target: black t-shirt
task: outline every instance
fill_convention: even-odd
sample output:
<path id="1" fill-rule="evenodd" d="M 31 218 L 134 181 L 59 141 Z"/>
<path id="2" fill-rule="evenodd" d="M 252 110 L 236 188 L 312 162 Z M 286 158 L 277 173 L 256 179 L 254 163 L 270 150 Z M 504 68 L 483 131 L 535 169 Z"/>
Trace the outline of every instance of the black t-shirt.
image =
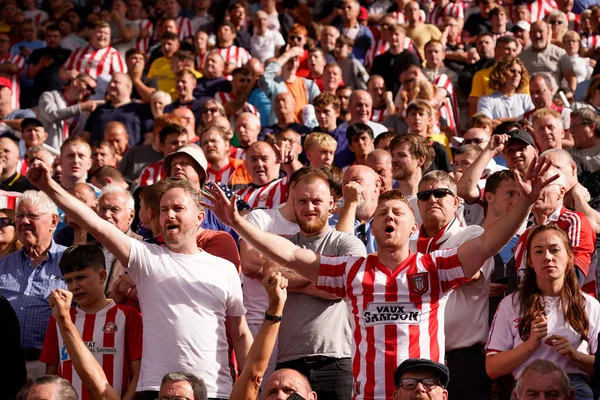
<path id="1" fill-rule="evenodd" d="M 472 36 L 476 36 L 482 33 L 487 32 L 491 32 L 492 28 L 491 21 L 483 17 L 480 12 L 470 14 L 464 25 L 464 30 L 468 32 Z"/>
<path id="2" fill-rule="evenodd" d="M 153 117 L 149 105 L 133 102 L 131 102 L 117 108 L 113 107 L 112 104 L 108 103 L 98 107 L 89 117 L 86 123 L 84 130 L 91 133 L 90 144 L 102 140 L 105 126 L 112 121 L 118 121 L 124 124 L 129 135 L 129 146 L 133 146 L 141 143 L 145 133 L 152 131 L 153 122 Z"/>
<path id="3" fill-rule="evenodd" d="M 38 190 L 26 177 L 21 175 L 16 171 L 14 174 L 4 181 L 0 183 L 0 189 L 10 191 L 18 192 L 22 193 L 27 190 Z"/>
<path id="4" fill-rule="evenodd" d="M 417 55 L 412 52 L 405 50 L 398 54 L 392 54 L 389 51 L 374 58 L 373 65 L 371 69 L 371 75 L 379 75 L 383 77 L 388 90 L 392 91 L 393 95 L 395 96 L 401 85 L 399 79 L 400 74 L 406 70 L 411 64 L 421 66 L 421 63 Z"/>
<path id="5" fill-rule="evenodd" d="M 447 172 L 451 172 L 452 168 L 448 154 L 444 146 L 438 142 L 432 140 L 431 144 L 434 150 L 435 154 L 432 164 L 427 172 L 435 170 L 441 170 Z"/>
<path id="6" fill-rule="evenodd" d="M 149 78 L 145 76 L 142 76 L 141 81 L 142 79 L 142 84 L 143 83 L 147 86 L 154 89 L 157 89 L 157 80 L 153 78 Z M 131 98 L 133 99 L 140 100 L 141 98 L 135 86 L 133 86 L 132 89 L 132 93 Z"/>
<path id="7" fill-rule="evenodd" d="M 67 60 L 71 53 L 71 51 L 60 47 L 56 48 L 49 48 L 47 47 L 34 50 L 29 59 L 28 64 L 33 65 L 38 64 L 43 56 L 48 56 L 53 58 L 53 63 L 49 66 L 41 69 L 38 74 L 34 77 L 33 96 L 37 99 L 44 91 L 60 90 L 66 82 L 61 80 L 59 76 L 59 69 Z"/>

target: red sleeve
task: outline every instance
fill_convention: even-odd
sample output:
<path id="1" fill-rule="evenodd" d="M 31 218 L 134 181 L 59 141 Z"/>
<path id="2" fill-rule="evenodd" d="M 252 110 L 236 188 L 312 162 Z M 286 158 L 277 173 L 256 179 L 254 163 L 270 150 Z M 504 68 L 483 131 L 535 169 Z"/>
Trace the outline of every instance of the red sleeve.
<path id="1" fill-rule="evenodd" d="M 73 69 L 74 66 L 73 65 L 77 57 L 81 50 L 81 48 L 74 51 L 73 51 L 63 66 L 65 68 L 68 70 L 71 69 Z"/>
<path id="2" fill-rule="evenodd" d="M 580 224 L 579 239 L 573 246 L 574 260 L 574 265 L 582 271 L 585 276 L 588 274 L 590 267 L 592 256 L 595 250 L 596 235 L 588 218 L 581 214 L 579 220 Z"/>
<path id="3" fill-rule="evenodd" d="M 58 338 L 57 327 L 56 322 L 53 316 L 51 316 L 48 325 L 42 349 L 39 360 L 43 363 L 54 366 L 58 367 L 60 363 L 59 355 L 58 342 Z"/>
<path id="4" fill-rule="evenodd" d="M 132 307 L 126 306 L 119 306 L 126 313 L 126 330 L 127 352 L 129 361 L 133 361 L 141 359 L 142 355 L 142 338 L 143 330 L 141 314 L 137 310 Z"/>
<path id="5" fill-rule="evenodd" d="M 222 258 L 229 261 L 239 270 L 241 265 L 239 252 L 234 239 L 228 232 L 203 230 L 197 238 L 197 246 L 213 256 Z"/>

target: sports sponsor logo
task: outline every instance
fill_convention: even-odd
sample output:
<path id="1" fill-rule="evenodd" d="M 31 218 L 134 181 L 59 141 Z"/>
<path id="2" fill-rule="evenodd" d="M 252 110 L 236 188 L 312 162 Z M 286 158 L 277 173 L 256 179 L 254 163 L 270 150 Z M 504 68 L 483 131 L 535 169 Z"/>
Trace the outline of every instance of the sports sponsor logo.
<path id="1" fill-rule="evenodd" d="M 363 317 L 365 321 L 365 326 L 371 326 L 385 324 L 416 324 L 420 323 L 422 311 L 416 308 L 414 304 L 409 302 L 405 303 L 387 302 L 381 303 L 369 303 L 367 307 L 363 312 Z"/>

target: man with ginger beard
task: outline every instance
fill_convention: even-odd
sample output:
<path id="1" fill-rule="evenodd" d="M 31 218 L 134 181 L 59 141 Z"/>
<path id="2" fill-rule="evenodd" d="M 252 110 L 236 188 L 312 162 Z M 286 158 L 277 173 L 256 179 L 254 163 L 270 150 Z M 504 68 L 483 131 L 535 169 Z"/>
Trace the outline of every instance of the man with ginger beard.
<path id="1" fill-rule="evenodd" d="M 272 271 L 281 271 L 288 280 L 288 296 L 284 310 L 284 315 L 292 315 L 296 317 L 282 320 L 279 336 L 277 360 L 277 369 L 287 368 L 296 370 L 308 377 L 313 390 L 317 392 L 317 398 L 334 399 L 347 399 L 351 397 L 352 390 L 351 357 L 351 318 L 348 308 L 339 298 L 318 290 L 311 282 L 288 269 L 267 261 L 265 277 Z M 334 230 L 328 223 L 328 214 L 334 203 L 326 174 L 316 169 L 310 169 L 307 175 L 301 177 L 293 187 L 293 205 L 295 218 L 301 230 L 289 239 L 294 244 L 323 254 L 348 255 L 366 255 L 365 247 L 359 239 L 350 234 Z M 311 359 L 315 362 L 306 362 Z"/>

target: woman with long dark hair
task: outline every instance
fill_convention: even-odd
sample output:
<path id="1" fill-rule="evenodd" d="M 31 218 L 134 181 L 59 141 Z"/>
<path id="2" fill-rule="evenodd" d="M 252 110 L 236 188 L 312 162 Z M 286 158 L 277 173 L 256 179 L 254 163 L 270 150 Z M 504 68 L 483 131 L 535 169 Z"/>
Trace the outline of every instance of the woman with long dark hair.
<path id="1" fill-rule="evenodd" d="M 576 400 L 593 400 L 593 395 L 589 383 L 590 377 L 593 373 L 594 356 L 598 343 L 597 339 L 600 320 L 600 303 L 592 297 L 582 292 L 579 286 L 573 263 L 573 254 L 567 234 L 554 224 L 538 226 L 530 235 L 527 244 L 527 260 L 528 266 L 522 286 L 519 290 L 503 299 L 498 308 L 492 324 L 486 349 L 487 353 L 486 366 L 487 373 L 492 379 L 511 373 L 517 379 L 524 368 L 536 359 L 545 359 L 553 361 L 559 365 L 567 372 L 576 392 Z"/>
<path id="2" fill-rule="evenodd" d="M 14 217 L 14 210 L 5 208 L 0 209 L 0 257 L 2 257 L 20 249 L 22 246 L 17 237 L 15 228 Z"/>

